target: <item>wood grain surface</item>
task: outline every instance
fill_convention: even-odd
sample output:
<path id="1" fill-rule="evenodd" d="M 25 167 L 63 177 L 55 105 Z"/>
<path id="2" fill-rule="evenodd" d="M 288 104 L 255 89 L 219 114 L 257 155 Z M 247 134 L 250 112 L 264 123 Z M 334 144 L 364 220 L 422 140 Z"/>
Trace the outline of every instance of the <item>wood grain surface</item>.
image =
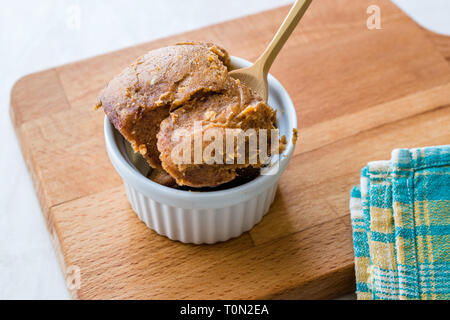
<path id="1" fill-rule="evenodd" d="M 381 8 L 382 30 L 368 30 L 366 10 L 373 0 L 323 0 L 314 2 L 272 67 L 271 73 L 285 86 L 294 101 L 299 119 L 299 139 L 294 157 L 281 179 L 276 199 L 267 216 L 254 229 L 240 237 L 221 244 L 196 246 L 171 241 L 150 230 L 139 220 L 130 207 L 120 178 L 107 158 L 103 135 L 103 113 L 93 109 L 97 94 L 112 77 L 146 51 L 183 40 L 210 40 L 228 49 L 231 54 L 253 61 L 265 48 L 290 8 L 284 7 L 84 60 L 26 76 L 17 82 L 11 93 L 11 117 L 64 273 L 72 266 L 79 266 L 81 274 L 81 287 L 70 290 L 73 298 L 88 299 L 261 299 L 272 298 L 295 299 L 331 298 L 354 290 L 354 271 L 351 229 L 348 205 L 350 188 L 359 181 L 360 169 L 370 160 L 389 159 L 392 148 L 450 144 L 450 39 L 423 30 L 387 0 L 376 1 Z"/>

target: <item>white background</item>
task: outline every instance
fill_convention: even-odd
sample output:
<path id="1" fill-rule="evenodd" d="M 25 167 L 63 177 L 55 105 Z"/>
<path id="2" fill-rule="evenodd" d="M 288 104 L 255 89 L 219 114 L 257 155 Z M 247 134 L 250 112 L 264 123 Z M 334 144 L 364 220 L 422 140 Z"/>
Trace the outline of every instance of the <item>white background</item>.
<path id="1" fill-rule="evenodd" d="M 142 0 L 38 0 L 0 0 L 0 134 L 3 142 L 0 154 L 0 299 L 69 299 L 62 274 L 56 260 L 38 203 L 9 119 L 9 93 L 14 82 L 23 75 L 58 65 L 166 36 L 287 4 L 290 0 L 232 0 L 223 1 L 213 0 Z M 450 0 L 395 0 L 395 2 L 418 22 L 433 31 L 450 35 Z"/>

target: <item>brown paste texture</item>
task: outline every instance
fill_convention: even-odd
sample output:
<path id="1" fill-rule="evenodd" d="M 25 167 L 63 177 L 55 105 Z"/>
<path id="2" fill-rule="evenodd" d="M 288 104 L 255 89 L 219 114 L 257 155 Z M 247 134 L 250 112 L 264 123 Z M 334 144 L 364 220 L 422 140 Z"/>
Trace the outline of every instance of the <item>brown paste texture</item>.
<path id="1" fill-rule="evenodd" d="M 225 139 L 223 143 L 224 149 L 218 155 L 214 152 L 211 157 L 223 159 L 222 163 L 204 162 L 212 158 L 202 158 L 202 163 L 180 163 L 173 159 L 173 150 L 182 139 L 173 139 L 174 132 L 185 132 L 184 137 L 196 134 L 193 126 L 201 125 L 200 133 L 204 135 L 220 131 L 224 140 L 228 129 L 253 129 L 258 137 L 260 129 L 276 129 L 276 114 L 262 99 L 242 83 L 229 76 L 230 60 L 228 53 L 223 49 L 211 43 L 185 42 L 176 45 L 162 48 L 148 52 L 110 81 L 98 97 L 97 107 L 101 107 L 117 130 L 130 142 L 136 152 L 140 152 L 154 170 L 149 174 L 149 178 L 156 182 L 171 187 L 184 186 L 196 188 L 221 186 L 239 177 L 249 170 L 253 172 L 263 165 L 259 159 L 250 161 L 248 151 L 250 137 L 245 137 L 245 163 L 236 163 L 240 151 L 236 148 L 231 154 L 225 150 Z M 205 152 L 211 141 L 203 141 L 199 147 Z M 196 149 L 192 143 L 192 161 Z M 269 148 L 271 143 L 269 134 Z"/>

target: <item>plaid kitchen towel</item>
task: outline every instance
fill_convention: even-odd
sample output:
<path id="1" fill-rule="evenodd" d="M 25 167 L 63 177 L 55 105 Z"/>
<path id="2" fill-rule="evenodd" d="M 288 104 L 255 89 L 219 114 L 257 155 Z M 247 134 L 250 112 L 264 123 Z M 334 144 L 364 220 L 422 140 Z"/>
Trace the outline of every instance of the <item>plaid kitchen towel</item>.
<path id="1" fill-rule="evenodd" d="M 392 160 L 370 162 L 362 171 L 360 185 L 352 189 L 350 207 L 352 223 L 355 260 L 356 288 L 358 299 L 450 299 L 450 145 L 444 146 L 413 149 L 399 149 L 392 151 Z"/>

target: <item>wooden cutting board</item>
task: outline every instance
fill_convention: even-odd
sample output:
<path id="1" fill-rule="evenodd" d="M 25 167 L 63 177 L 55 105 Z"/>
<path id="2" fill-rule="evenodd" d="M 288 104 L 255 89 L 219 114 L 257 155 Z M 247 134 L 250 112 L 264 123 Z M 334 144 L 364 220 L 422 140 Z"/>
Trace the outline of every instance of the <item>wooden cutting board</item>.
<path id="1" fill-rule="evenodd" d="M 134 299 L 202 299 L 331 298 L 354 290 L 354 270 L 351 229 L 348 205 L 350 188 L 359 181 L 360 170 L 369 160 L 388 159 L 392 148 L 450 144 L 450 67 L 445 58 L 450 58 L 450 42 L 446 37 L 430 36 L 389 1 L 377 0 L 381 10 L 382 30 L 368 30 L 366 9 L 374 0 L 316 0 L 273 66 L 272 72 L 288 90 L 296 106 L 300 124 L 299 140 L 294 157 L 281 180 L 276 199 L 267 216 L 251 231 L 236 239 L 216 245 L 188 245 L 171 241 L 148 229 L 134 214 L 127 200 L 121 180 L 110 163 L 106 153 L 103 134 L 103 112 L 93 110 L 97 95 L 108 80 L 146 51 L 183 40 L 210 40 L 224 46 L 234 55 L 254 61 L 269 41 L 290 8 L 285 7 L 110 53 L 26 76 L 17 82 L 11 93 L 11 117 L 64 273 L 70 277 L 74 266 L 80 267 L 81 287 L 69 290 L 74 298 L 87 299 L 129 298 Z"/>

